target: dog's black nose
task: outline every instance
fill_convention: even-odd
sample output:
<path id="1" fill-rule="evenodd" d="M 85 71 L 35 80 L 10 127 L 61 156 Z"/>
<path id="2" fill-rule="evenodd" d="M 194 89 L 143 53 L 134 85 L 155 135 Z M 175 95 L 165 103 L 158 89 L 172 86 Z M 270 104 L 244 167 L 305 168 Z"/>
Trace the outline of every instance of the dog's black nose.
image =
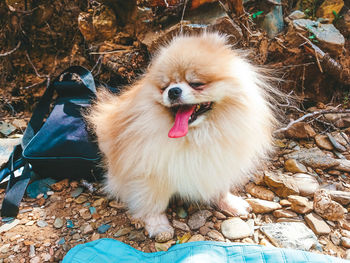
<path id="1" fill-rule="evenodd" d="M 176 99 L 180 98 L 182 91 L 182 89 L 177 87 L 175 87 L 170 89 L 169 89 L 168 93 L 168 97 L 172 100 L 176 100 Z"/>

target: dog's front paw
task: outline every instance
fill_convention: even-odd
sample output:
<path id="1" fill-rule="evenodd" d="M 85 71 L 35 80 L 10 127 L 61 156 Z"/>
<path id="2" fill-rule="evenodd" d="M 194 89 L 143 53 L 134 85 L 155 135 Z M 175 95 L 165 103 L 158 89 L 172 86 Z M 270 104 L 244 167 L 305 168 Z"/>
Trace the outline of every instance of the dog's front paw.
<path id="1" fill-rule="evenodd" d="M 220 209 L 224 211 L 228 212 L 235 216 L 244 216 L 248 215 L 251 211 L 252 210 L 249 204 L 244 200 L 240 197 L 230 194 L 232 193 L 228 193 L 223 197 L 221 198 L 217 204 L 219 208 Z"/>
<path id="2" fill-rule="evenodd" d="M 170 224 L 165 214 L 161 214 L 157 215 L 149 216 L 145 218 L 144 217 L 145 227 L 148 232 L 150 237 L 155 237 L 157 241 L 164 242 L 169 240 L 173 237 L 174 233 L 174 229 L 173 228 Z"/>

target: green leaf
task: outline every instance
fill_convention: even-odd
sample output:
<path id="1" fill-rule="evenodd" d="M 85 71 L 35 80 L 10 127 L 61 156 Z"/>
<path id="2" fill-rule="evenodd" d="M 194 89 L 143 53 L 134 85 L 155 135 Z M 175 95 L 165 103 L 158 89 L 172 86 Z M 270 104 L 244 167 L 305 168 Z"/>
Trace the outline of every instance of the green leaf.
<path id="1" fill-rule="evenodd" d="M 311 39 L 315 39 L 315 35 L 312 35 L 307 38 Z"/>
<path id="2" fill-rule="evenodd" d="M 332 10 L 332 12 L 336 19 L 338 16 L 338 15 L 336 11 Z"/>
<path id="3" fill-rule="evenodd" d="M 258 11 L 254 13 L 253 12 L 252 18 L 255 19 L 256 18 L 264 12 L 262 11 Z"/>

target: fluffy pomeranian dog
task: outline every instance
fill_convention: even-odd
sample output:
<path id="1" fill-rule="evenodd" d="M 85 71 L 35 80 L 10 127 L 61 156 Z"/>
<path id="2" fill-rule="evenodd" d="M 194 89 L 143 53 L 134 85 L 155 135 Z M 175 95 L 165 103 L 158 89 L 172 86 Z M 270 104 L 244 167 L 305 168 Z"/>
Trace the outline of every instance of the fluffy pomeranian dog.
<path id="1" fill-rule="evenodd" d="M 249 213 L 249 205 L 242 199 L 229 193 L 231 189 L 239 189 L 250 177 L 251 173 L 271 149 L 271 135 L 275 119 L 269 101 L 269 86 L 256 68 L 250 64 L 228 44 L 226 37 L 217 33 L 206 33 L 190 36 L 177 36 L 158 51 L 143 77 L 119 96 L 102 91 L 98 94 L 98 98 L 88 117 L 96 133 L 100 149 L 104 155 L 107 171 L 105 189 L 111 195 L 126 203 L 132 215 L 144 221 L 146 229 L 151 237 L 166 232 L 174 233 L 165 214 L 171 196 L 178 196 L 188 201 L 203 202 L 213 204 L 236 215 L 243 215 Z"/>

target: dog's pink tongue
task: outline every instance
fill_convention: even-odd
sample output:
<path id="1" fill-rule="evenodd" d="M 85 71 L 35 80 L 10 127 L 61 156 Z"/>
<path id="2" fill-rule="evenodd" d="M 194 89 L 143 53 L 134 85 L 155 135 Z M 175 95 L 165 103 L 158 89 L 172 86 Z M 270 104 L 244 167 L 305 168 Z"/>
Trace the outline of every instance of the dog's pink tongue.
<path id="1" fill-rule="evenodd" d="M 173 126 L 170 130 L 168 134 L 168 137 L 173 138 L 178 138 L 182 137 L 186 135 L 188 131 L 188 123 L 189 119 L 193 112 L 195 108 L 195 106 L 183 106 L 181 107 L 180 107 L 176 114 L 175 118 L 175 122 Z"/>

